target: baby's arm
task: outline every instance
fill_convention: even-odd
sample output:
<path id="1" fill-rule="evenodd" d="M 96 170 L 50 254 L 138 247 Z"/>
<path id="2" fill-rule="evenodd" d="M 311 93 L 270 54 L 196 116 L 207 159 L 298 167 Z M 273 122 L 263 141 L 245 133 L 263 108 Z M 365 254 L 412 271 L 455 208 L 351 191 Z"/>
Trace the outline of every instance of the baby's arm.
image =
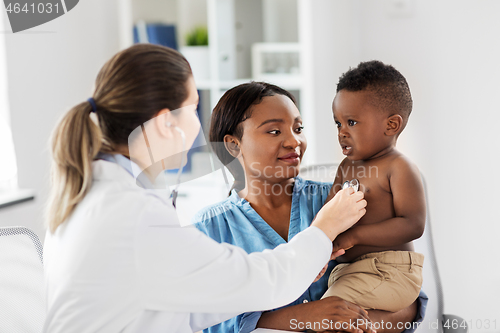
<path id="1" fill-rule="evenodd" d="M 400 157 L 393 161 L 389 175 L 390 188 L 392 193 L 395 216 L 394 218 L 371 224 L 356 225 L 340 235 L 334 242 L 334 251 L 340 248 L 348 249 L 353 246 L 358 245 L 388 247 L 404 244 L 418 238 L 422 235 L 425 225 L 426 212 L 425 197 L 420 175 L 416 166 L 412 164 L 403 157 Z"/>

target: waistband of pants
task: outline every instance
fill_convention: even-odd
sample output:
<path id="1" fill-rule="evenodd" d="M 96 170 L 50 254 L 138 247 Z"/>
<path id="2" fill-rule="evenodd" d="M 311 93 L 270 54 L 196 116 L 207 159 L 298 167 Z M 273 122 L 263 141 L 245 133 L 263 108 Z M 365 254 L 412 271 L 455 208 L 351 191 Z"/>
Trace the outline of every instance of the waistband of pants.
<path id="1" fill-rule="evenodd" d="M 384 251 L 382 252 L 375 252 L 362 255 L 353 260 L 353 262 L 365 259 L 372 258 L 376 258 L 380 263 L 395 264 L 411 264 L 423 267 L 424 258 L 423 254 L 411 251 Z"/>

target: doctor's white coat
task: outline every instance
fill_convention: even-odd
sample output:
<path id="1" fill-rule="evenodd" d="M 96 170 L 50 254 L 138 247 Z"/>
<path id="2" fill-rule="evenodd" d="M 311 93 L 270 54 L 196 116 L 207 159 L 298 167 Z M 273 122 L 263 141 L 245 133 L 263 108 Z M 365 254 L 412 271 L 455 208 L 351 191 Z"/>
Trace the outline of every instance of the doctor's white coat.
<path id="1" fill-rule="evenodd" d="M 242 312 L 271 309 L 290 303 L 303 293 L 330 258 L 332 243 L 320 229 L 311 227 L 295 237 L 290 242 L 273 250 L 248 255 L 243 249 L 227 244 L 219 244 L 192 227 L 180 227 L 174 209 L 167 198 L 156 191 L 143 189 L 137 186 L 133 177 L 120 165 L 99 159 L 93 163 L 93 183 L 91 189 L 72 214 L 53 234 L 47 232 L 44 253 L 48 313 L 44 331 L 56 333 L 85 332 L 193 332 L 210 326 Z"/>

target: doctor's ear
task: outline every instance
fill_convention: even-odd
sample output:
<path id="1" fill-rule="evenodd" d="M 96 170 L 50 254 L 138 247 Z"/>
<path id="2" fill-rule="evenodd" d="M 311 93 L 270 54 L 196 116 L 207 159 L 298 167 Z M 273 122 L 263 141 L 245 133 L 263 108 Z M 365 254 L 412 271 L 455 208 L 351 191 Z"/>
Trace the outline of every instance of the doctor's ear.
<path id="1" fill-rule="evenodd" d="M 169 109 L 162 109 L 153 119 L 155 123 L 155 124 L 159 131 L 163 136 L 170 137 L 172 136 L 172 130 L 173 130 L 176 123 L 174 117 L 171 113 Z"/>
<path id="2" fill-rule="evenodd" d="M 395 114 L 388 117 L 387 120 L 385 134 L 388 136 L 392 136 L 397 134 L 402 131 L 403 125 L 403 119 L 399 114 Z"/>
<path id="3" fill-rule="evenodd" d="M 240 155 L 241 151 L 239 147 L 240 143 L 238 139 L 232 135 L 225 135 L 224 138 L 224 144 L 226 149 L 232 156 L 236 158 Z"/>

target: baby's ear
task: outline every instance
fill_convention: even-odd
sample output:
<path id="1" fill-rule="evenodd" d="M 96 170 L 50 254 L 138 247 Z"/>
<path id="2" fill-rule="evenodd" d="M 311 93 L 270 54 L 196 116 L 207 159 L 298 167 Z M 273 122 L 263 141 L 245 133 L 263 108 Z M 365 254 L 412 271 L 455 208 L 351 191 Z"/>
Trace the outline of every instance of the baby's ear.
<path id="1" fill-rule="evenodd" d="M 386 126 L 385 135 L 390 136 L 396 135 L 400 133 L 403 128 L 403 119 L 399 114 L 395 114 L 388 117 L 386 122 Z"/>
<path id="2" fill-rule="evenodd" d="M 225 135 L 224 138 L 224 144 L 226 149 L 232 156 L 236 158 L 240 155 L 239 140 L 235 137 L 231 135 Z"/>

